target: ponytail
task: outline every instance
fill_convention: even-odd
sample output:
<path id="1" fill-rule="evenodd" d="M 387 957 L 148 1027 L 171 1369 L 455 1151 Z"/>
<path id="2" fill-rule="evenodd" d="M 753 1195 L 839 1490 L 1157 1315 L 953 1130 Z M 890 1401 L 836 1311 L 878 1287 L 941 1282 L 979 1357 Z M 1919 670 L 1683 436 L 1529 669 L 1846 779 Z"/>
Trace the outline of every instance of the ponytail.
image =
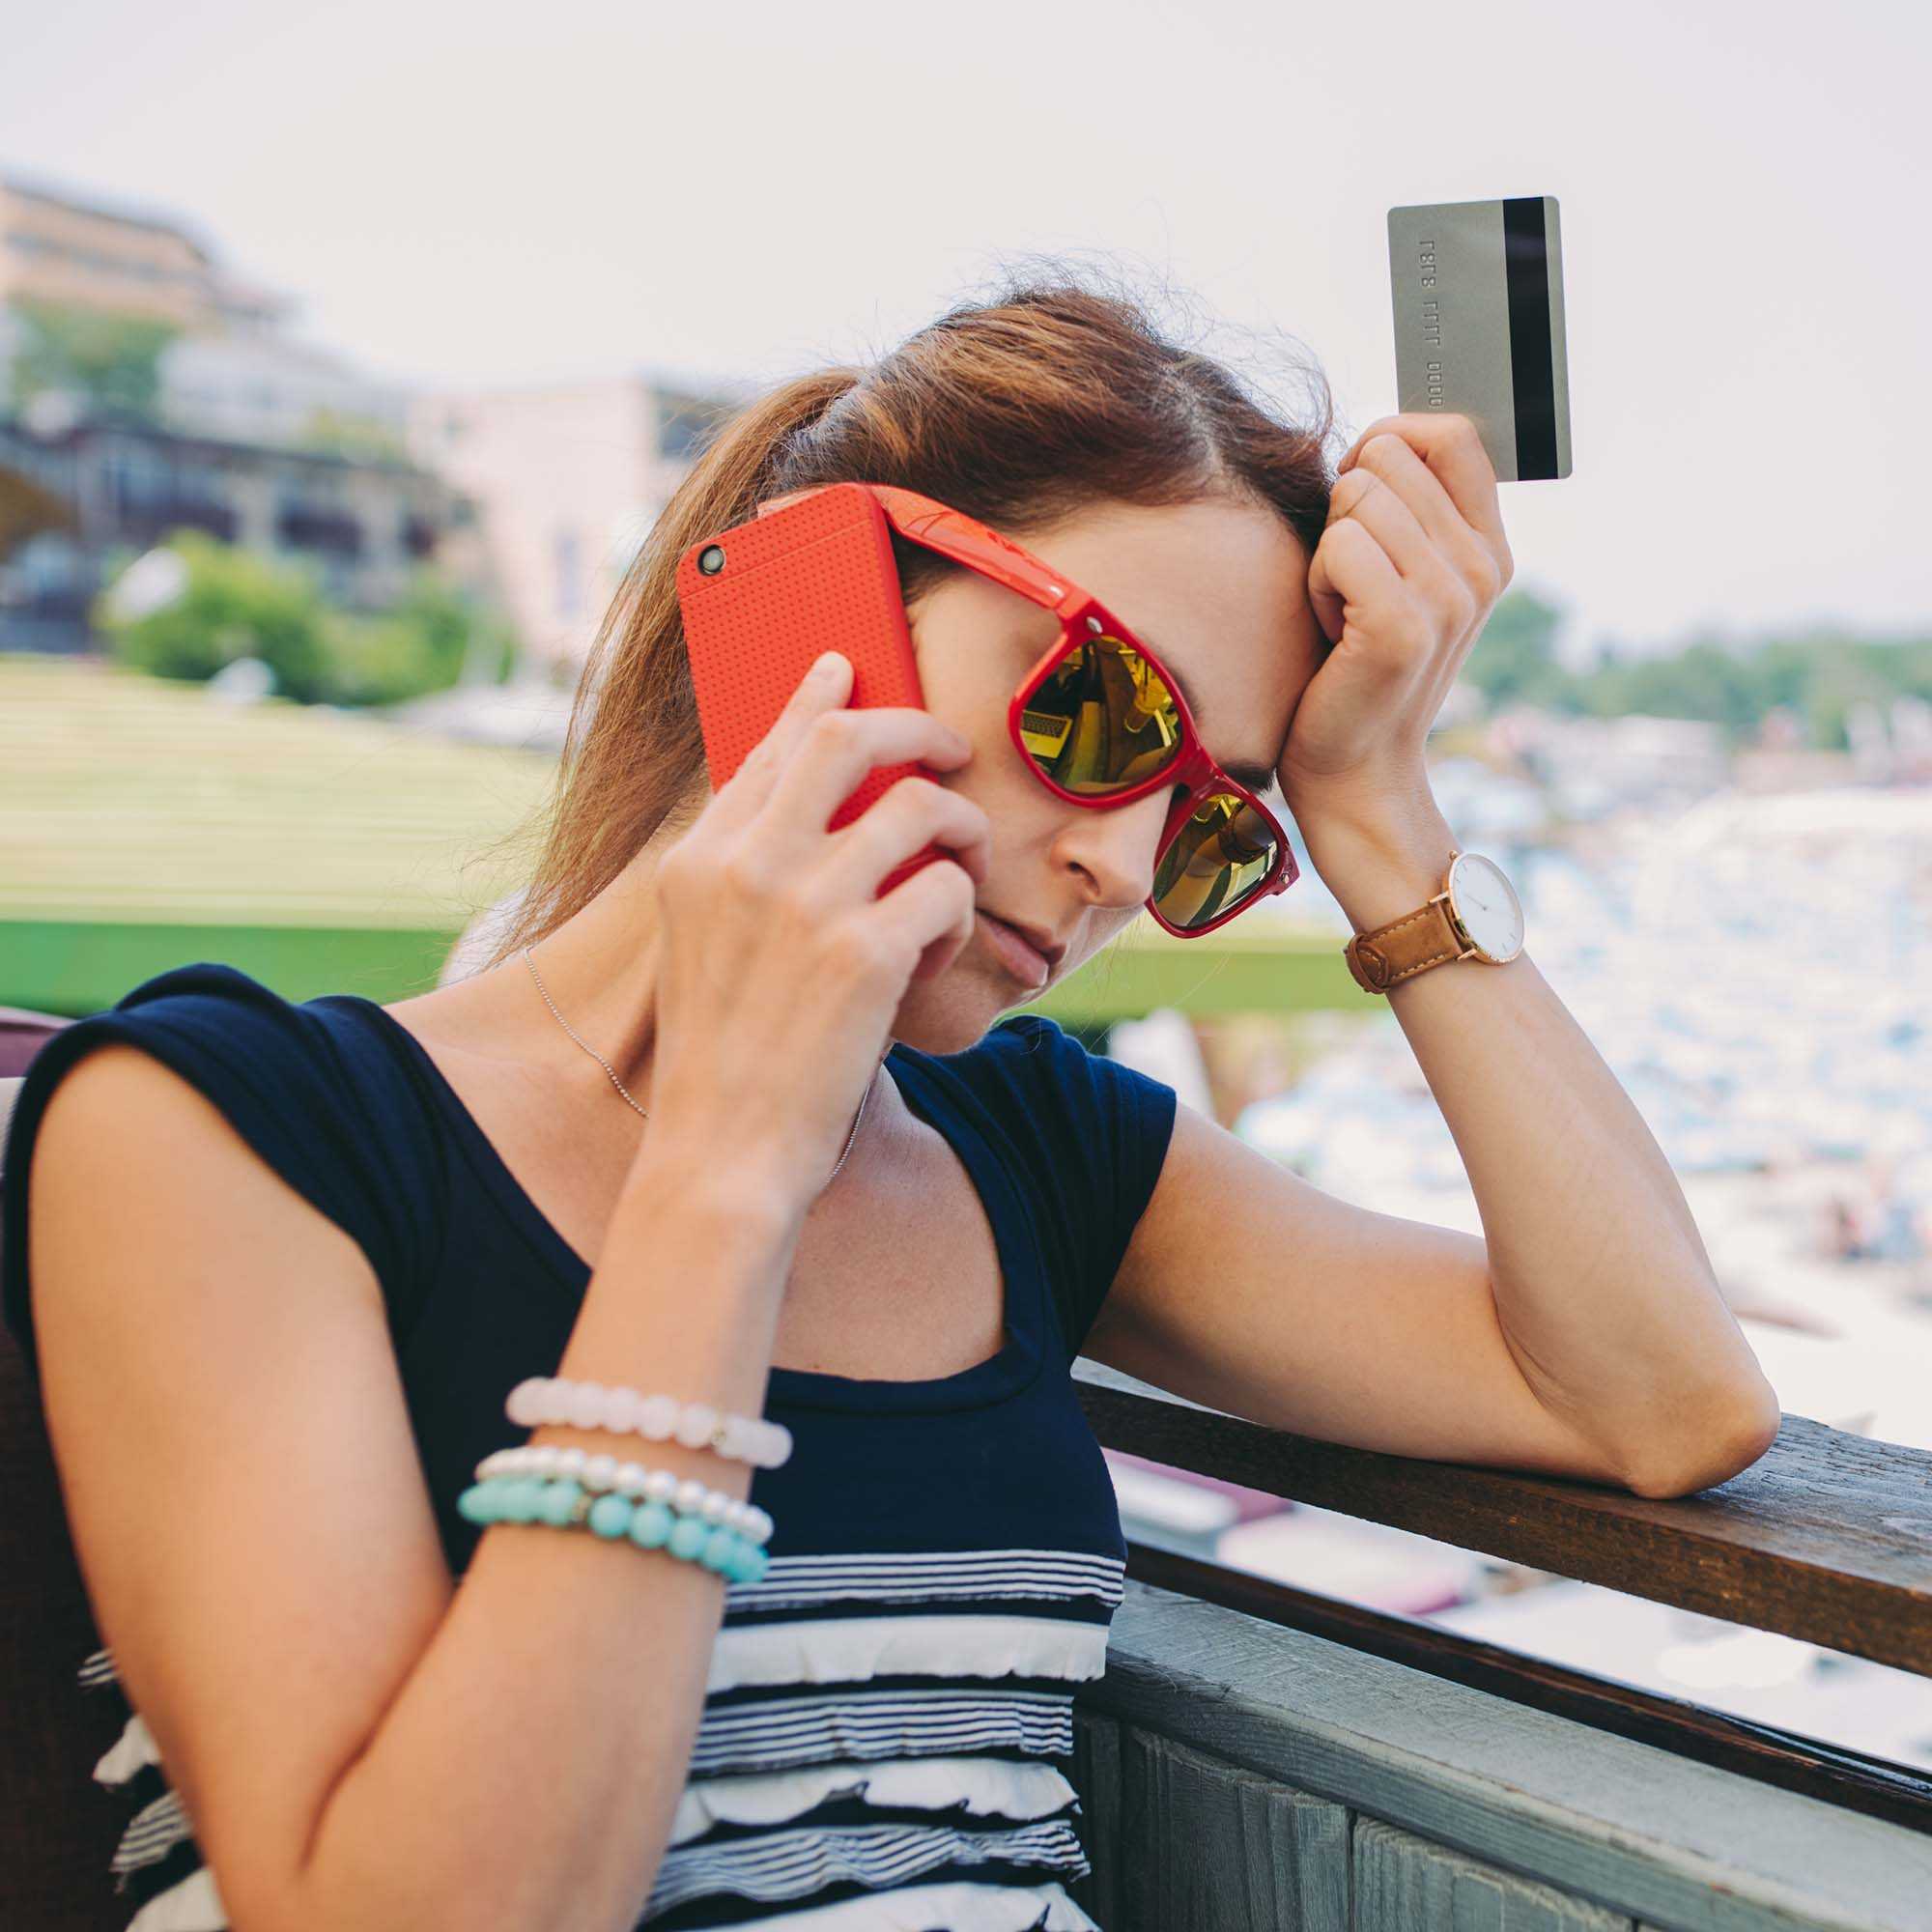
<path id="1" fill-rule="evenodd" d="M 538 845 L 528 886 L 495 932 L 479 970 L 494 967 L 560 926 L 605 889 L 662 826 L 694 809 L 705 782 L 706 765 L 675 588 L 676 562 L 693 542 L 749 519 L 771 489 L 774 467 L 794 436 L 808 428 L 862 378 L 862 371 L 839 366 L 785 383 L 727 420 L 646 534 L 598 629 L 577 689 L 551 797 L 537 817 L 490 849 L 492 854 Z"/>

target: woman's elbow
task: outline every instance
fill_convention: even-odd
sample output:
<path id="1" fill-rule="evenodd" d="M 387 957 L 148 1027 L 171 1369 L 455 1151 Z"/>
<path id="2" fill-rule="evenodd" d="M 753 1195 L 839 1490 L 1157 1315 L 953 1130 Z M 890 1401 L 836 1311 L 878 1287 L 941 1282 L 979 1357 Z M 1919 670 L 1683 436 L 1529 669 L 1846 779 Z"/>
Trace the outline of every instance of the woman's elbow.
<path id="1" fill-rule="evenodd" d="M 1630 1481 L 1633 1492 L 1647 1498 L 1665 1499 L 1692 1494 L 1724 1483 L 1758 1462 L 1776 1442 L 1783 1421 L 1776 1395 L 1769 1382 L 1765 1382 L 1740 1405 L 1740 1418 L 1732 1428 L 1713 1435 L 1668 1464 Z"/>

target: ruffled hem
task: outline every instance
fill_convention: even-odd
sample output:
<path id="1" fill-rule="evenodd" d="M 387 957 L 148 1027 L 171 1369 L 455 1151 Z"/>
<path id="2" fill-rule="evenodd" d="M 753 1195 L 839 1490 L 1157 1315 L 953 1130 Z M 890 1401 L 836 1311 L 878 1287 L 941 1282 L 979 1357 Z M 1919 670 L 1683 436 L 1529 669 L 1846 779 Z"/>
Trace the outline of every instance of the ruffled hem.
<path id="1" fill-rule="evenodd" d="M 170 1788 L 137 1812 L 122 1833 L 110 1866 L 117 1878 L 160 1861 L 179 1844 L 192 1836 L 192 1828 L 179 1794 Z"/>
<path id="2" fill-rule="evenodd" d="M 1102 1928 L 1056 1883 L 1031 1887 L 947 1882 L 852 1897 L 830 1905 L 757 1918 L 758 1932 L 947 1932 L 954 1926 L 971 1924 L 977 1932 L 1102 1932 Z"/>
<path id="3" fill-rule="evenodd" d="M 116 1743 L 98 1761 L 93 1774 L 97 1782 L 112 1785 L 125 1784 L 148 1765 L 160 1765 L 156 1743 L 137 1711 L 130 1716 Z"/>
<path id="4" fill-rule="evenodd" d="M 948 1681 L 1013 1675 L 1084 1681 L 1100 1678 L 1105 1668 L 1109 1628 L 1104 1624 L 1046 1617 L 934 1614 L 897 1618 L 877 1616 L 799 1621 L 724 1629 L 715 1641 L 707 1684 L 708 1693 L 741 1687 L 857 1682 L 884 1675 L 921 1675 Z"/>
<path id="5" fill-rule="evenodd" d="M 970 1829 L 935 1822 L 783 1829 L 721 1840 L 702 1840 L 666 1851 L 645 1911 L 659 1915 L 698 1896 L 727 1894 L 777 1910 L 823 1896 L 830 1887 L 852 1883 L 880 1893 L 923 1879 L 939 1883 L 950 1870 L 990 1867 L 1014 1874 L 1010 1882 L 1066 1882 L 1084 1877 L 1090 1867 L 1076 1833 L 1065 1815 L 995 1829 Z M 999 1879 L 980 1878 L 972 1883 L 1001 1883 Z"/>
<path id="6" fill-rule="evenodd" d="M 1031 1758 L 1070 1756 L 1074 1748 L 1071 1690 L 1022 1690 L 999 1682 L 943 1688 L 780 1692 L 736 1705 L 714 1703 L 707 1707 L 687 1773 L 691 1778 L 767 1774 L 838 1762 L 867 1763 L 904 1757 L 995 1754 Z"/>
<path id="7" fill-rule="evenodd" d="M 1111 1609 L 1119 1607 L 1123 1592 L 1124 1565 L 1118 1557 L 1047 1548 L 1016 1548 L 968 1551 L 852 1552 L 837 1554 L 802 1553 L 774 1557 L 757 1583 L 730 1583 L 725 1597 L 726 1624 L 743 1614 L 824 1605 L 838 1601 L 929 1604 L 949 1600 L 974 1605 L 1024 1600 L 1066 1602 L 1078 1598 L 1095 1599 Z"/>
<path id="8" fill-rule="evenodd" d="M 204 1865 L 180 1883 L 150 1899 L 130 1920 L 125 1932 L 228 1932 L 229 1921 L 211 1868 Z"/>
<path id="9" fill-rule="evenodd" d="M 726 1776 L 691 1781 L 680 1801 L 669 1841 L 673 1846 L 696 1837 L 718 1823 L 769 1825 L 796 1818 L 835 1797 L 855 1798 L 869 1805 L 939 1810 L 961 1806 L 972 1815 L 1035 1821 L 1078 1801 L 1074 1788 L 1061 1771 L 1047 1763 L 1021 1764 L 990 1757 L 956 1755 L 814 1766 L 789 1772 Z"/>

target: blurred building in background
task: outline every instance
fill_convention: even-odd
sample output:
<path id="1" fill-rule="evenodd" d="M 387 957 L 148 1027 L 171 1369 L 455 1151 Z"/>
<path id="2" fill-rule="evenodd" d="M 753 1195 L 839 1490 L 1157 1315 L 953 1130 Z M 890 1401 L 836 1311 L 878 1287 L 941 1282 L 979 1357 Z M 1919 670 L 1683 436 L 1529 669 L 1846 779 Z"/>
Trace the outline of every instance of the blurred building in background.
<path id="1" fill-rule="evenodd" d="M 63 509 L 62 527 L 39 531 L 0 563 L 0 649 L 81 650 L 91 646 L 90 607 L 122 561 L 186 526 L 265 554 L 301 559 L 315 567 L 329 599 L 349 609 L 381 610 L 401 596 L 412 566 L 433 554 L 467 508 L 441 479 L 402 460 L 364 457 L 177 432 L 134 414 L 40 397 L 18 415 L 0 414 L 0 480 L 25 478 Z"/>
<path id="2" fill-rule="evenodd" d="M 557 684 L 573 684 L 600 621 L 649 527 L 717 426 L 748 398 L 748 392 L 725 381 L 697 384 L 649 369 L 611 379 L 551 385 L 442 393 L 420 397 L 411 406 L 411 449 L 419 462 L 443 473 L 477 508 L 478 526 L 506 606 L 535 666 Z"/>
<path id="3" fill-rule="evenodd" d="M 287 317 L 288 298 L 232 277 L 219 267 L 213 250 L 188 224 L 167 213 L 61 186 L 10 170 L 0 175 L 0 301 L 11 309 L 27 304 L 82 309 L 154 321 L 185 330 L 270 329 Z"/>
<path id="4" fill-rule="evenodd" d="M 0 648 L 75 650 L 90 646 L 89 607 L 121 563 L 185 526 L 261 554 L 312 563 L 329 599 L 353 609 L 381 609 L 400 595 L 412 567 L 451 545 L 453 565 L 488 589 L 488 558 L 465 545 L 469 512 L 457 493 L 407 453 L 407 392 L 292 334 L 293 299 L 232 274 L 193 228 L 176 216 L 11 173 L 0 175 Z"/>
<path id="5" fill-rule="evenodd" d="M 170 427 L 245 441 L 311 443 L 403 457 L 407 390 L 357 370 L 347 359 L 294 335 L 295 298 L 239 277 L 220 265 L 212 247 L 180 218 L 11 174 L 0 175 L 0 396 L 15 406 L 56 381 L 62 361 L 101 399 L 126 403 Z"/>

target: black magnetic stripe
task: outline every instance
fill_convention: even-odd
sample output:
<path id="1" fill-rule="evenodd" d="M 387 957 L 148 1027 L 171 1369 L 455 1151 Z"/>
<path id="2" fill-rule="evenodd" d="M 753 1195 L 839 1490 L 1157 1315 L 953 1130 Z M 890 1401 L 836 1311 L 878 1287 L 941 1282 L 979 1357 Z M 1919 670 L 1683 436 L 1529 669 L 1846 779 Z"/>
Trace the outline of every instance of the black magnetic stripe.
<path id="1" fill-rule="evenodd" d="M 1557 473 L 1554 383 L 1545 202 L 1543 197 L 1519 197 L 1503 201 L 1505 255 L 1511 363 L 1519 479 L 1554 479 Z"/>

